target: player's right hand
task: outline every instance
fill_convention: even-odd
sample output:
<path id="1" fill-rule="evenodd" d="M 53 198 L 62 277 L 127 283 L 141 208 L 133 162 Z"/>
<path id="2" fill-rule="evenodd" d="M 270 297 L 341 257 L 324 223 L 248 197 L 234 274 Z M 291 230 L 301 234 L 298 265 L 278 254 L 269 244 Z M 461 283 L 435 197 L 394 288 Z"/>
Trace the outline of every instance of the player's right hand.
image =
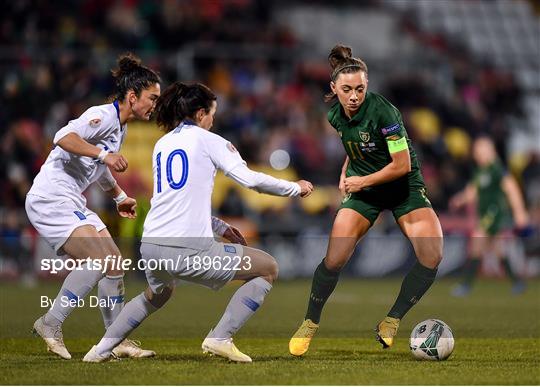
<path id="1" fill-rule="evenodd" d="M 342 196 L 346 196 L 347 193 L 346 192 L 345 182 L 346 176 L 345 174 L 341 174 L 340 177 L 340 179 L 338 187 L 340 192 L 341 192 Z"/>
<path id="2" fill-rule="evenodd" d="M 309 196 L 312 192 L 314 188 L 311 182 L 303 180 L 298 180 L 300 181 L 295 182 L 300 185 L 301 191 L 300 195 L 301 197 L 305 197 Z"/>
<path id="3" fill-rule="evenodd" d="M 117 172 L 123 172 L 128 168 L 128 164 L 127 159 L 123 158 L 125 157 L 120 154 L 114 153 L 109 153 L 104 159 L 104 163 L 110 168 Z"/>
<path id="4" fill-rule="evenodd" d="M 136 209 L 137 207 L 137 203 L 135 199 L 128 197 L 126 199 L 121 202 L 117 204 L 117 209 L 120 216 L 125 218 L 134 219 L 137 217 Z"/>
<path id="5" fill-rule="evenodd" d="M 240 231 L 236 228 L 232 226 L 229 226 L 225 232 L 224 231 L 223 237 L 232 243 L 237 243 L 242 245 L 247 246 L 247 242 L 245 238 Z"/>

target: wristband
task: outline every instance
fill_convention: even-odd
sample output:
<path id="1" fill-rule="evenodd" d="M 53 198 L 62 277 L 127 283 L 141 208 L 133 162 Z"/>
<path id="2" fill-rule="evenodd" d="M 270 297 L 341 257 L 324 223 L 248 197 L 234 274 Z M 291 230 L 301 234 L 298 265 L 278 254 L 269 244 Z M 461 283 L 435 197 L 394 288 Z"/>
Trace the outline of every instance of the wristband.
<path id="1" fill-rule="evenodd" d="M 295 182 L 290 182 L 292 183 L 294 187 L 290 194 L 288 195 L 291 197 L 297 196 L 301 195 L 302 191 L 301 185 Z"/>
<path id="2" fill-rule="evenodd" d="M 117 204 L 121 203 L 123 201 L 129 197 L 127 195 L 123 190 L 119 195 L 113 198 L 113 199 L 116 203 Z"/>
<path id="3" fill-rule="evenodd" d="M 107 156 L 109 152 L 105 150 L 101 150 L 101 151 L 97 157 L 101 162 L 104 162 L 105 157 Z"/>

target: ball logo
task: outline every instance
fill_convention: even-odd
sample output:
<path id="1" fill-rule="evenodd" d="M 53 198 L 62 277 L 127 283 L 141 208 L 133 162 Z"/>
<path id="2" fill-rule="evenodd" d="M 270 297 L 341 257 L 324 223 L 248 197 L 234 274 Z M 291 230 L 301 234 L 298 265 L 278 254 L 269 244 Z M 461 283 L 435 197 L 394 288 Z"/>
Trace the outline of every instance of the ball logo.
<path id="1" fill-rule="evenodd" d="M 438 358 L 439 357 L 437 348 L 437 344 L 444 330 L 444 326 L 436 322 L 431 329 L 430 333 L 426 339 L 419 347 L 423 351 L 428 355 Z M 425 326 L 422 327 L 425 329 Z"/>

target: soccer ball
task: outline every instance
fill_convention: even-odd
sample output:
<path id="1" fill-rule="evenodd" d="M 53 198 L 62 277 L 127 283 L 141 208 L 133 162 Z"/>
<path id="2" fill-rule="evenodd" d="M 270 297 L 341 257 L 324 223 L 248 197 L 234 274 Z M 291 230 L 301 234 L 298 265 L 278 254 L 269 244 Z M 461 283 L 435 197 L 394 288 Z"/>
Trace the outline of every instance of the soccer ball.
<path id="1" fill-rule="evenodd" d="M 425 360 L 445 360 L 450 356 L 454 348 L 454 339 L 452 331 L 448 325 L 440 320 L 434 319 L 430 319 L 421 322 L 414 327 L 410 337 L 410 348 L 412 353 L 415 358 Z"/>

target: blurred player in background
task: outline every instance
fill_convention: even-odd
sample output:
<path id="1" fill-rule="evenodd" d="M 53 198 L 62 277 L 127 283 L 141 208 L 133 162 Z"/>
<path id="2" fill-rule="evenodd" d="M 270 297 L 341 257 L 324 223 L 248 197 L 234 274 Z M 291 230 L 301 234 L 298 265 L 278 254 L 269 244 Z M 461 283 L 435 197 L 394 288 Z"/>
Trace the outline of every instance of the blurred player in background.
<path id="1" fill-rule="evenodd" d="M 473 156 L 477 166 L 473 179 L 464 190 L 453 197 L 450 202 L 450 208 L 456 210 L 475 201 L 478 215 L 478 224 L 472 235 L 470 247 L 470 257 L 465 266 L 463 281 L 453 289 L 452 294 L 459 297 L 468 295 L 471 291 L 473 282 L 481 263 L 481 259 L 488 254 L 493 254 L 501 261 L 506 273 L 512 282 L 512 291 L 515 295 L 525 291 L 525 283 L 516 275 L 511 267 L 507 256 L 510 243 L 513 239 L 513 227 L 521 231 L 528 227 L 529 219 L 518 183 L 506 169 L 497 156 L 494 144 L 490 138 L 484 135 L 475 140 L 473 147 Z"/>
<path id="2" fill-rule="evenodd" d="M 338 131 L 347 154 L 340 178 L 339 188 L 345 196 L 333 224 L 326 256 L 315 270 L 305 320 L 289 342 L 290 354 L 300 356 L 307 352 L 310 343 L 318 328 L 322 309 L 337 284 L 340 272 L 351 256 L 358 242 L 367 232 L 384 209 L 390 209 L 402 231 L 411 242 L 418 260 L 404 279 L 397 299 L 386 317 L 376 326 L 377 338 L 385 348 L 392 346 L 400 321 L 410 308 L 417 303 L 434 282 L 438 266 L 442 258 L 443 236 L 441 226 L 428 198 L 417 158 L 404 127 L 400 112 L 382 96 L 368 91 L 368 70 L 364 61 L 353 57 L 350 47 L 338 45 L 331 50 L 329 60 L 332 70 L 331 93 L 327 96 L 327 100 L 339 99 L 328 112 L 328 121 Z"/>
<path id="3" fill-rule="evenodd" d="M 51 245 L 58 255 L 66 254 L 75 259 L 90 259 L 104 261 L 107 256 L 121 257 L 120 253 L 105 225 L 97 215 L 86 207 L 86 200 L 82 193 L 95 181 L 116 203 L 120 216 L 130 218 L 136 217 L 136 200 L 127 196 L 109 171 L 123 172 L 128 168 L 128 162 L 119 152 L 127 130 L 127 122 L 134 120 L 149 120 L 160 92 L 160 78 L 154 71 L 142 65 L 139 59 L 129 53 L 118 58 L 118 68 L 112 71 L 117 86 L 114 103 L 91 107 L 78 118 L 71 121 L 56 133 L 53 141 L 55 145 L 34 181 L 26 199 L 26 210 L 29 220 L 43 238 Z M 83 299 L 98 283 L 98 297 L 108 303 L 101 310 L 106 330 L 121 311 L 124 303 L 123 271 L 109 267 L 106 275 L 100 270 L 94 270 L 84 265 L 68 274 L 50 310 L 34 322 L 34 332 L 43 338 L 49 350 L 65 359 L 71 359 L 70 354 L 63 342 L 62 325 L 74 308 L 69 302 Z M 153 356 L 155 352 L 140 349 L 134 342 L 127 340 L 114 349 L 117 356 L 142 357 Z"/>
<path id="4" fill-rule="evenodd" d="M 308 181 L 289 182 L 250 170 L 233 145 L 222 137 L 210 131 L 217 107 L 215 94 L 203 84 L 189 85 L 177 82 L 165 90 L 157 103 L 157 123 L 168 133 L 156 143 L 153 154 L 154 190 L 150 210 L 145 221 L 141 249 L 142 261 L 158 260 L 162 265 L 153 271 L 147 265 L 146 274 L 149 285 L 145 291 L 127 303 L 122 312 L 109 328 L 102 340 L 87 353 L 83 360 L 87 362 L 103 362 L 110 358 L 114 348 L 147 317 L 165 304 L 172 294 L 175 279 L 182 279 L 218 290 L 233 279 L 246 281 L 233 295 L 221 319 L 204 340 L 202 350 L 238 362 L 251 362 L 251 358 L 239 351 L 232 341 L 232 337 L 262 304 L 278 274 L 278 267 L 275 259 L 266 252 L 245 246 L 247 242 L 238 230 L 219 219 L 211 216 L 211 199 L 216 171 L 221 170 L 229 177 L 244 186 L 263 193 L 281 196 L 308 196 L 314 187 Z M 221 243 L 213 239 L 214 232 L 232 243 Z M 230 260 L 242 263 L 234 268 Z M 174 267 L 167 267 L 166 262 L 175 262 Z"/>

